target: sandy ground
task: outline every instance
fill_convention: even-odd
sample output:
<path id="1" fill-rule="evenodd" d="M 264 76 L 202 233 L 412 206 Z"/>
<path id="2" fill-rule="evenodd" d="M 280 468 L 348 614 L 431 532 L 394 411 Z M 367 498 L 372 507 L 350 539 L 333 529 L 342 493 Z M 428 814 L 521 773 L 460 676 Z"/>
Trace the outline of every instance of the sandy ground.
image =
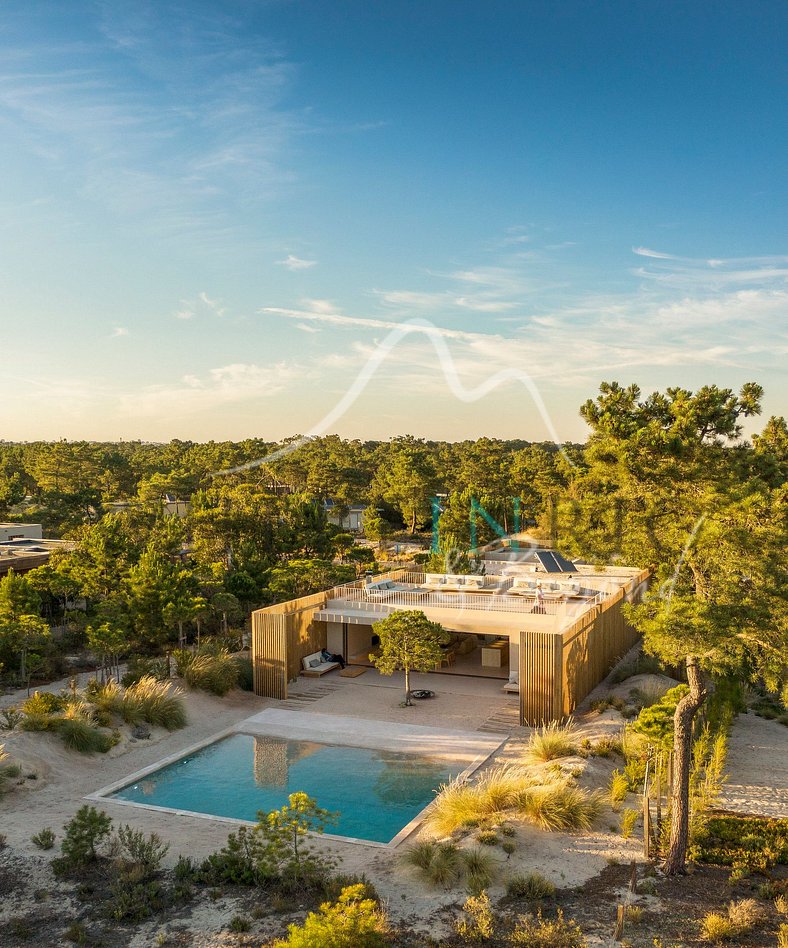
<path id="1" fill-rule="evenodd" d="M 778 722 L 762 719 L 751 712 L 737 716 L 731 731 L 726 769 L 728 776 L 720 797 L 720 806 L 726 810 L 745 814 L 788 819 L 788 728 Z"/>
<path id="2" fill-rule="evenodd" d="M 293 690 L 297 696 L 283 703 L 234 690 L 223 700 L 194 691 L 185 695 L 189 722 L 185 728 L 172 734 L 155 728 L 150 740 L 124 740 L 107 755 L 86 756 L 67 750 L 54 735 L 16 731 L 1 733 L 7 750 L 23 767 L 23 775 L 36 774 L 3 799 L 0 815 L 0 831 L 8 837 L 9 851 L 35 862 L 46 876 L 48 859 L 31 844 L 29 836 L 47 826 L 59 832 L 88 794 L 217 733 L 268 707 L 296 707 L 308 715 L 313 712 L 474 731 L 516 703 L 516 698 L 501 693 L 500 682 L 447 676 L 415 676 L 412 687 L 429 686 L 438 693 L 436 699 L 401 709 L 402 681 L 397 676 L 386 680 L 372 670 L 356 679 L 328 676 L 318 680 L 301 680 Z M 527 826 L 518 827 L 517 848 L 509 860 L 497 846 L 490 853 L 507 866 L 504 875 L 537 870 L 560 887 L 578 885 L 595 876 L 609 861 L 639 859 L 639 844 L 618 835 L 618 817 L 610 812 L 600 823 L 600 831 L 580 837 L 561 833 L 548 834 Z M 342 872 L 364 874 L 375 883 L 392 917 L 433 932 L 441 929 L 437 917 L 443 908 L 463 900 L 460 891 L 429 890 L 401 865 L 396 852 L 350 843 L 322 840 L 319 845 L 340 859 Z M 200 859 L 223 845 L 231 828 L 221 822 L 144 810 L 104 801 L 101 806 L 117 821 L 160 836 L 171 845 L 168 861 L 172 864 L 180 853 Z M 222 902 L 200 904 L 188 927 L 205 932 L 205 945 L 221 944 L 217 931 L 226 927 L 236 908 Z M 574 772 L 584 771 L 579 781 L 586 786 L 605 786 L 616 760 L 573 758 L 565 763 Z M 594 738 L 620 731 L 621 719 L 615 712 L 589 715 L 582 723 L 582 735 Z M 517 761 L 528 739 L 529 730 L 516 727 L 498 755 L 499 761 Z M 147 927 L 136 944 L 150 944 L 156 927 Z M 504 894 L 499 884 L 490 889 L 492 899 Z"/>

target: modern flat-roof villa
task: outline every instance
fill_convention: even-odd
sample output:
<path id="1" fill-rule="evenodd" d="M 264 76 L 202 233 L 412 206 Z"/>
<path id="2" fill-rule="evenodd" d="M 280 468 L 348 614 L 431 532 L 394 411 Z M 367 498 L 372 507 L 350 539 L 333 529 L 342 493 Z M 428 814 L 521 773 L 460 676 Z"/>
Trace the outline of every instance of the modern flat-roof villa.
<path id="1" fill-rule="evenodd" d="M 574 564 L 551 550 L 520 550 L 513 546 L 503 546 L 484 555 L 485 575 L 432 574 L 400 569 L 255 611 L 252 617 L 252 656 L 256 694 L 285 700 L 289 683 L 303 674 L 318 675 L 323 669 L 309 667 L 313 655 L 323 649 L 343 655 L 349 667 L 343 674 L 355 677 L 372 664 L 369 658 L 377 644 L 372 625 L 397 610 L 419 610 L 450 633 L 444 656 L 434 673 L 500 679 L 502 690 L 519 697 L 521 725 L 535 725 L 566 717 L 637 640 L 638 634 L 625 620 L 621 605 L 641 598 L 649 573 L 633 568 Z"/>

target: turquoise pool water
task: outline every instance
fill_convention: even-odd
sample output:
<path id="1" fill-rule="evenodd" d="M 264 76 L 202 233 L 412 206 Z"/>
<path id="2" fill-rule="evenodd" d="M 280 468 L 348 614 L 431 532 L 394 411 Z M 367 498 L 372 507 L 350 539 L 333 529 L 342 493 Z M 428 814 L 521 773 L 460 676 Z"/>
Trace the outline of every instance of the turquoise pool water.
<path id="1" fill-rule="evenodd" d="M 110 798 L 203 814 L 255 821 L 259 810 L 270 811 L 286 804 L 290 793 L 303 791 L 317 800 L 319 806 L 339 814 L 337 823 L 327 828 L 325 832 L 383 843 L 388 842 L 432 800 L 439 785 L 463 771 L 465 765 L 419 755 L 242 734 L 235 734 L 197 751 L 110 794 Z"/>

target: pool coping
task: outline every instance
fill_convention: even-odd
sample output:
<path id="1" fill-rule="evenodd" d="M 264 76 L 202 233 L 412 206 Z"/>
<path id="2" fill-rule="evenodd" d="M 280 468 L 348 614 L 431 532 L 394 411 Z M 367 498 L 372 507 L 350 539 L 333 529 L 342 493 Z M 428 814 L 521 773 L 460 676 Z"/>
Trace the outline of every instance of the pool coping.
<path id="1" fill-rule="evenodd" d="M 231 824 L 237 826 L 255 826 L 258 822 L 113 798 L 111 794 L 219 741 L 236 734 L 255 736 L 283 737 L 295 740 L 304 739 L 329 746 L 346 746 L 379 749 L 396 749 L 400 752 L 427 756 L 430 752 L 397 745 L 394 732 L 385 743 L 392 745 L 388 748 L 374 747 L 359 729 L 359 725 L 375 724 L 387 727 L 391 731 L 401 730 L 400 737 L 417 737 L 419 731 L 426 732 L 422 735 L 426 741 L 431 737 L 471 739 L 480 746 L 479 752 L 457 776 L 457 780 L 469 779 L 508 740 L 508 736 L 501 736 L 417 725 L 365 720 L 343 716 L 319 714 L 304 711 L 287 712 L 276 709 L 267 710 L 240 721 L 196 743 L 160 759 L 156 762 L 111 783 L 83 797 L 87 801 L 105 803 Z M 268 730 L 283 730 L 283 724 L 291 714 L 294 718 L 294 724 L 316 719 L 329 720 L 333 723 L 348 722 L 355 728 L 339 742 L 312 736 L 308 738 L 296 735 L 270 734 Z M 387 843 L 336 834 L 308 832 L 314 838 L 361 845 L 379 849 L 394 849 L 416 830 L 433 805 L 434 800 L 428 803 Z"/>

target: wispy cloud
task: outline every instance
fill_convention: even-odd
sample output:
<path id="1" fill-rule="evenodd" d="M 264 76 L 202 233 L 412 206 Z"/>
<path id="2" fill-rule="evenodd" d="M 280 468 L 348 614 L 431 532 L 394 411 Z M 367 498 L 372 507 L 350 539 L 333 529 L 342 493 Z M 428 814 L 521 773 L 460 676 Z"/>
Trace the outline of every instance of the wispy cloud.
<path id="1" fill-rule="evenodd" d="M 111 338 L 116 338 L 129 336 L 129 329 L 122 327 L 116 327 L 111 334 Z"/>
<path id="2" fill-rule="evenodd" d="M 141 391 L 120 396 L 119 410 L 124 416 L 134 418 L 151 418 L 163 415 L 177 418 L 207 411 L 219 411 L 226 406 L 278 395 L 293 382 L 303 377 L 304 368 L 294 363 L 279 362 L 271 365 L 260 365 L 253 363 L 235 363 L 211 369 L 205 378 L 190 374 L 183 377 L 179 384 L 149 386 Z"/>
<path id="3" fill-rule="evenodd" d="M 236 18 L 206 7 L 191 9 L 186 17 L 178 6 L 142 2 L 127 6 L 102 2 L 79 9 L 84 42 L 20 46 L 0 63 L 0 107 L 20 152 L 27 151 L 47 163 L 49 173 L 74 189 L 74 198 L 97 204 L 135 224 L 163 236 L 222 238 L 238 227 L 238 211 L 285 188 L 292 181 L 287 146 L 304 119 L 283 106 L 283 98 L 296 70 L 276 46 Z M 29 34 L 34 28 L 32 7 Z"/>
<path id="4" fill-rule="evenodd" d="M 181 320 L 191 320 L 198 316 L 213 316 L 221 318 L 227 315 L 227 309 L 223 304 L 221 300 L 212 298 L 204 291 L 200 291 L 193 299 L 183 299 L 179 301 L 179 306 L 174 313 L 174 318 Z"/>
<path id="5" fill-rule="evenodd" d="M 309 269 L 313 267 L 317 264 L 317 260 L 302 259 L 290 253 L 285 259 L 277 261 L 276 262 L 291 271 L 295 272 Z"/>
<path id="6" fill-rule="evenodd" d="M 767 255 L 756 257 L 726 258 L 696 258 L 684 257 L 641 248 L 632 248 L 636 255 L 650 258 L 652 262 L 647 266 L 637 268 L 633 271 L 636 276 L 653 283 L 673 287 L 690 288 L 697 292 L 705 291 L 712 292 L 734 288 L 738 285 L 764 287 L 788 284 L 788 255 Z"/>

